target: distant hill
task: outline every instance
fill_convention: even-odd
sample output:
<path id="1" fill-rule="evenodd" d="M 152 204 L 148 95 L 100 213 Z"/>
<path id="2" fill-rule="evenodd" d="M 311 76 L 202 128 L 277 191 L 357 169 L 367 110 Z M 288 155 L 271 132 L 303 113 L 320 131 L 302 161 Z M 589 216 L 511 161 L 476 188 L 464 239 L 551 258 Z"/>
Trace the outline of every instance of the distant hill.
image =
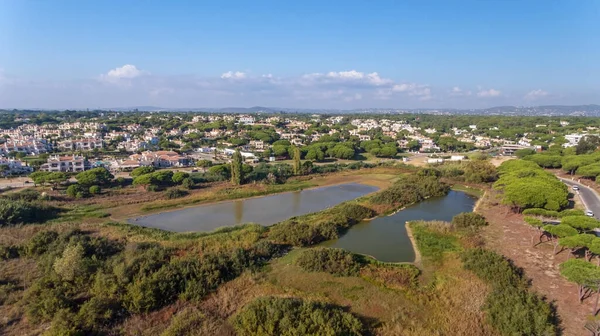
<path id="1" fill-rule="evenodd" d="M 201 108 L 196 107 L 186 108 L 169 108 L 153 106 L 141 106 L 119 107 L 96 109 L 94 110 L 117 111 L 125 112 L 129 111 L 164 112 L 197 112 L 250 114 L 255 113 L 299 113 L 322 114 L 398 114 L 402 113 L 425 114 L 464 115 L 511 115 L 534 116 L 589 116 L 600 117 L 600 105 L 594 104 L 587 105 L 555 105 L 533 106 L 501 106 L 479 109 L 450 109 L 446 108 L 426 109 L 374 108 L 350 109 L 316 109 L 294 108 L 268 107 L 259 106 L 247 107 L 239 107 Z M 32 111 L 52 111 L 45 109 L 26 109 Z"/>

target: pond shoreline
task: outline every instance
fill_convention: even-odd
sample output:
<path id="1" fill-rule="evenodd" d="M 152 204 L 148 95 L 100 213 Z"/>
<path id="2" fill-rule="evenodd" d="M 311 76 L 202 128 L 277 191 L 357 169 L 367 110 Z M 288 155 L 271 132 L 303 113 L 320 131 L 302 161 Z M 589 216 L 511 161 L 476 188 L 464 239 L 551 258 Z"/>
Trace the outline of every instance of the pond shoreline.
<path id="1" fill-rule="evenodd" d="M 346 182 L 287 191 L 270 194 L 198 204 L 134 217 L 127 220 L 128 224 L 177 232 L 208 232 L 221 227 L 228 227 L 252 222 L 265 226 L 270 226 L 294 217 L 322 211 L 342 203 L 373 194 L 381 190 L 380 188 L 369 184 L 350 182 Z"/>
<path id="2" fill-rule="evenodd" d="M 421 262 L 422 260 L 420 251 L 417 245 L 417 242 L 413 234 L 412 229 L 410 226 L 410 222 L 406 221 L 408 222 L 405 222 L 405 226 L 407 234 L 412 246 L 414 251 L 415 257 L 414 261 L 411 263 L 416 266 L 421 267 L 422 266 Z"/>
<path id="3" fill-rule="evenodd" d="M 314 185 L 307 187 L 301 187 L 294 189 L 284 191 L 269 193 L 246 197 L 210 201 L 204 202 L 192 203 L 180 206 L 167 207 L 163 209 L 158 208 L 154 210 L 142 211 L 143 214 L 136 215 L 132 217 L 128 217 L 123 219 L 118 219 L 111 217 L 112 220 L 119 221 L 124 221 L 130 224 L 137 224 L 130 221 L 135 219 L 142 218 L 159 214 L 183 210 L 196 207 L 215 205 L 229 202 L 250 200 L 263 197 L 288 194 L 300 191 L 307 191 L 316 189 L 336 186 L 348 184 L 358 184 L 368 186 L 376 187 L 379 189 L 360 197 L 369 196 L 377 192 L 381 191 L 381 188 L 372 184 L 361 182 L 337 182 L 337 183 L 321 185 Z"/>
<path id="4" fill-rule="evenodd" d="M 341 248 L 353 253 L 367 256 L 379 262 L 394 264 L 412 264 L 416 266 L 422 265 L 422 254 L 418 248 L 414 232 L 407 223 L 420 220 L 427 221 L 449 221 L 456 215 L 462 212 L 473 212 L 476 204 L 480 199 L 471 194 L 461 191 L 451 190 L 447 195 L 438 197 L 431 197 L 424 200 L 369 219 L 352 226 L 346 233 L 338 238 L 324 242 L 318 245 L 333 248 Z"/>

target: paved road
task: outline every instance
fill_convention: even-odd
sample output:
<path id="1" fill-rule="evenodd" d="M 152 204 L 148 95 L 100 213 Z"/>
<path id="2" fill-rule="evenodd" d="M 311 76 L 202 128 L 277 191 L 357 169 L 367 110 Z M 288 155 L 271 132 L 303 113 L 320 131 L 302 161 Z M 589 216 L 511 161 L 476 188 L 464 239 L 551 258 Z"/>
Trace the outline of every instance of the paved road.
<path id="1" fill-rule="evenodd" d="M 10 179 L 0 178 L 0 190 L 8 188 L 16 188 L 20 187 L 31 186 L 33 185 L 31 179 L 26 177 L 21 177 L 17 178 L 12 178 Z M 24 182 L 29 181 L 29 184 Z"/>
<path id="2" fill-rule="evenodd" d="M 579 195 L 585 206 L 587 210 L 591 210 L 596 218 L 600 217 L 600 197 L 593 189 L 589 188 L 582 184 L 577 182 L 578 181 L 573 181 L 569 179 L 560 178 L 563 182 L 571 187 L 575 185 L 579 186 L 580 190 L 579 191 Z"/>

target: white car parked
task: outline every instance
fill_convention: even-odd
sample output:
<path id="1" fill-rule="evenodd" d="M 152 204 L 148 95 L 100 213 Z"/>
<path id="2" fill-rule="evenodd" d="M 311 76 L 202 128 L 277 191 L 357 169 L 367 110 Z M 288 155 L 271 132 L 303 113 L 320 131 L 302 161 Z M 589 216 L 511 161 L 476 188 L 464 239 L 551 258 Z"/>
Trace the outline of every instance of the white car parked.
<path id="1" fill-rule="evenodd" d="M 593 217 L 594 217 L 594 213 L 590 210 L 588 210 L 585 212 L 586 216 Z"/>

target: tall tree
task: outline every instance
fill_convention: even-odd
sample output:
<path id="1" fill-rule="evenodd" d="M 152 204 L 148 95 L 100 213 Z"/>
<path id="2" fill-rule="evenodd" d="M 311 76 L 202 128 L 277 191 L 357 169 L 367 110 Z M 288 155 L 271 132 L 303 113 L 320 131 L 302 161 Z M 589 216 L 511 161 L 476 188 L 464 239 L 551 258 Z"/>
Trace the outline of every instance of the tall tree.
<path id="1" fill-rule="evenodd" d="M 293 149 L 293 161 L 294 159 L 293 169 L 294 175 L 300 175 L 301 171 L 301 160 L 300 156 L 301 156 L 299 148 L 296 146 L 294 146 Z"/>
<path id="2" fill-rule="evenodd" d="M 543 227 L 543 229 L 549 236 L 554 246 L 554 250 L 553 252 L 556 256 L 557 252 L 557 249 L 559 245 L 559 239 L 571 236 L 577 235 L 578 231 L 574 228 L 568 225 L 562 223 L 557 225 L 550 224 Z"/>
<path id="3" fill-rule="evenodd" d="M 576 283 L 578 286 L 578 298 L 581 303 L 590 291 L 596 291 L 597 295 L 593 314 L 596 315 L 598 308 L 598 299 L 600 296 L 600 291 L 598 287 L 600 283 L 600 268 L 582 259 L 571 259 L 559 265 L 561 275 L 569 281 Z"/>
<path id="4" fill-rule="evenodd" d="M 237 185 L 241 185 L 243 180 L 242 161 L 242 156 L 239 150 L 239 149 L 233 154 L 232 158 L 231 169 L 231 180 L 232 184 Z"/>

